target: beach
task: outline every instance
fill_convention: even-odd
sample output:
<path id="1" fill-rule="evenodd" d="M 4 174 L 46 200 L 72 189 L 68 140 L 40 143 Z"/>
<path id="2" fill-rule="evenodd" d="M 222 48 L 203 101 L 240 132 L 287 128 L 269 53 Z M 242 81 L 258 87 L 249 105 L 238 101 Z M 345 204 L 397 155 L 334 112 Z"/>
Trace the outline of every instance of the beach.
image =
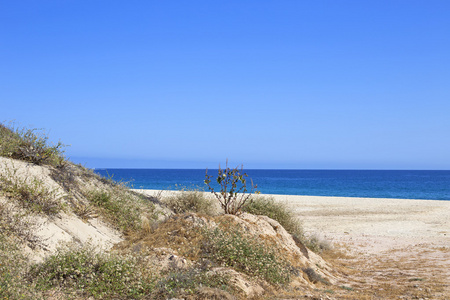
<path id="1" fill-rule="evenodd" d="M 264 195 L 287 204 L 302 222 L 305 234 L 310 237 L 315 237 L 348 254 L 331 258 L 335 263 L 337 269 L 343 268 L 339 271 L 348 275 L 348 281 L 342 284 L 370 293 L 370 289 L 386 290 L 395 289 L 397 294 L 410 293 L 412 288 L 417 295 L 429 295 L 428 299 L 447 299 L 450 294 L 450 218 L 450 201 L 428 200 L 393 199 L 280 195 Z M 156 190 L 138 190 L 149 195 L 156 195 Z M 170 190 L 162 193 L 172 193 Z"/>

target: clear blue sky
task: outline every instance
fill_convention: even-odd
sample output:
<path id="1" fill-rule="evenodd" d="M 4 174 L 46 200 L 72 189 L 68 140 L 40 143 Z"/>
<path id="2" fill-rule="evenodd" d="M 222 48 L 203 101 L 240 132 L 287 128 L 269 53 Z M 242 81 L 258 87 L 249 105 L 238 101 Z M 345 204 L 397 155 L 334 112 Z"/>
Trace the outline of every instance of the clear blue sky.
<path id="1" fill-rule="evenodd" d="M 90 167 L 192 168 L 216 167 L 228 158 L 231 165 L 244 164 L 244 168 L 351 169 L 450 169 L 450 1 L 379 0 L 371 1 L 262 1 L 129 1 L 22 0 L 0 2 L 0 121 L 14 120 L 23 125 L 47 129 L 51 138 L 70 144 L 67 156 Z"/>

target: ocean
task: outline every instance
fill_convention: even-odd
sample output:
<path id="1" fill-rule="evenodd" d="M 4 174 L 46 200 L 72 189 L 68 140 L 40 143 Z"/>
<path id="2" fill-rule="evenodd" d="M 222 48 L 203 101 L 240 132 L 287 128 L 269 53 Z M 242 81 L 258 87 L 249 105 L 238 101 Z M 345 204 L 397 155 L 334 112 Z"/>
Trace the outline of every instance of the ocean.
<path id="1" fill-rule="evenodd" d="M 450 200 L 450 171 L 398 170 L 272 170 L 251 169 L 244 170 L 257 186 L 257 190 L 264 194 L 299 195 L 379 198 L 419 199 L 440 200 Z M 115 180 L 125 182 L 129 187 L 140 189 L 173 190 L 183 188 L 196 188 L 202 190 L 208 190 L 204 184 L 205 170 L 199 169 L 94 169 L 96 173 L 106 177 L 111 177 Z M 217 176 L 217 170 L 208 170 L 208 174 Z"/>

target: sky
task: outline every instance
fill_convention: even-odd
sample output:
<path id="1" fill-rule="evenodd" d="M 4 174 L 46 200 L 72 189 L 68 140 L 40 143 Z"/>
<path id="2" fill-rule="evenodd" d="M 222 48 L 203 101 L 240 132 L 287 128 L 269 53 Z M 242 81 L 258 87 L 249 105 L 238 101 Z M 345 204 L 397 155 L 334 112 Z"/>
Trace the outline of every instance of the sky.
<path id="1" fill-rule="evenodd" d="M 18 1 L 0 1 L 0 122 L 13 121 L 21 126 L 45 129 L 52 141 L 60 140 L 68 145 L 65 155 L 73 161 L 94 168 L 214 168 L 228 160 L 230 165 L 242 165 L 246 168 L 303 169 L 450 169 L 450 0 L 305 1 L 297 0 L 264 1 L 136 1 L 22 0 Z"/>

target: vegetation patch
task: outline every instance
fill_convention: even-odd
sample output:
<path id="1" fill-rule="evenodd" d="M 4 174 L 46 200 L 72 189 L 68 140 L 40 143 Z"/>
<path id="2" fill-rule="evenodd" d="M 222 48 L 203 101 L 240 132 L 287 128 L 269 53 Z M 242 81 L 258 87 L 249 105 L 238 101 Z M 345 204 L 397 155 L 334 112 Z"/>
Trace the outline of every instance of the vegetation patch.
<path id="1" fill-rule="evenodd" d="M 8 126 L 0 123 L 0 156 L 2 156 L 25 161 L 38 165 L 50 165 L 56 167 L 64 167 L 66 161 L 63 155 L 64 151 L 65 145 L 60 142 L 56 144 L 50 144 L 48 135 L 43 130 L 39 129 L 18 128 L 13 125 Z"/>
<path id="2" fill-rule="evenodd" d="M 77 247 L 73 246 L 59 249 L 57 253 L 47 258 L 43 263 L 33 266 L 29 273 L 29 277 L 36 285 L 39 290 L 47 290 L 57 288 L 64 288 L 65 293 L 70 293 L 85 297 L 93 297 L 97 299 L 140 299 L 151 293 L 154 285 L 153 280 L 151 275 L 137 258 L 132 256 L 122 256 L 115 254 L 97 252 L 92 245 L 81 247 Z"/>
<path id="3" fill-rule="evenodd" d="M 35 177 L 30 178 L 22 177 L 17 175 L 17 169 L 7 167 L 3 173 L 0 173 L 0 187 L 1 193 L 8 197 L 20 202 L 23 207 L 24 208 L 36 213 L 40 213 L 48 215 L 56 215 L 62 208 L 61 196 L 57 192 L 56 190 L 52 190 L 47 187 L 43 181 Z"/>
<path id="4" fill-rule="evenodd" d="M 200 289 L 206 288 L 214 288 L 220 290 L 229 291 L 229 276 L 224 274 L 220 274 L 196 268 L 192 268 L 185 270 L 178 270 L 171 272 L 157 282 L 155 289 L 152 295 L 152 299 L 168 299 L 180 296 L 193 295 L 198 294 Z"/>
<path id="5" fill-rule="evenodd" d="M 34 289 L 34 285 L 29 282 L 25 279 L 26 272 L 29 264 L 28 262 L 28 258 L 23 254 L 18 246 L 18 241 L 14 237 L 8 236 L 4 233 L 0 233 L 0 299 L 43 299 L 42 295 Z"/>
<path id="6" fill-rule="evenodd" d="M 204 192 L 196 190 L 190 190 L 183 188 L 175 194 L 161 198 L 161 202 L 164 204 L 176 214 L 190 213 L 194 213 L 210 215 L 214 215 L 216 212 L 214 200 L 206 196 Z"/>
<path id="7" fill-rule="evenodd" d="M 141 216 L 142 210 L 138 199 L 126 190 L 118 185 L 107 190 L 99 190 L 101 189 L 92 190 L 86 193 L 86 198 L 101 211 L 101 215 L 107 219 L 120 229 L 126 232 L 135 231 L 141 228 L 142 221 Z"/>
<path id="8" fill-rule="evenodd" d="M 243 209 L 245 212 L 256 215 L 263 215 L 275 220 L 280 223 L 286 231 L 293 235 L 303 236 L 303 231 L 301 222 L 299 220 L 285 203 L 276 202 L 273 197 L 260 196 L 254 197 L 251 200 Z"/>
<path id="9" fill-rule="evenodd" d="M 39 225 L 34 218 L 33 218 L 24 210 L 20 208 L 15 206 L 11 203 L 0 203 L 0 234 L 8 235 L 16 237 L 19 241 L 28 243 L 29 247 L 33 247 L 41 242 L 41 240 L 36 234 L 36 233 L 40 226 Z"/>
<path id="10" fill-rule="evenodd" d="M 290 282 L 290 268 L 287 262 L 277 255 L 276 250 L 271 246 L 259 241 L 254 237 L 244 234 L 241 229 L 237 228 L 226 230 L 216 227 L 205 232 L 206 238 L 203 245 L 206 256 L 222 266 L 231 267 L 237 270 L 252 276 L 257 276 L 273 284 L 283 284 Z"/>

